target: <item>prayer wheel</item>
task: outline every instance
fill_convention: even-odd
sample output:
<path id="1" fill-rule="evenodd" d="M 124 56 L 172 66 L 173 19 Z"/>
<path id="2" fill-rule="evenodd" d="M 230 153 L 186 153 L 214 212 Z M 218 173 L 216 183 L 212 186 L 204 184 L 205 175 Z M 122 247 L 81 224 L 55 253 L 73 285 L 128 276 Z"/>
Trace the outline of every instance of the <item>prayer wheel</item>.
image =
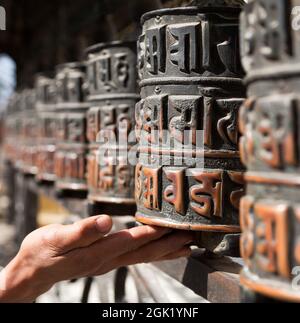
<path id="1" fill-rule="evenodd" d="M 53 183 L 56 179 L 54 165 L 55 148 L 56 126 L 56 100 L 57 100 L 55 79 L 44 75 L 39 75 L 36 79 L 36 91 L 37 95 L 36 108 L 38 116 L 38 140 L 37 175 L 36 177 L 38 181 Z"/>
<path id="2" fill-rule="evenodd" d="M 23 90 L 22 97 L 23 108 L 22 111 L 22 123 L 21 154 L 20 158 L 21 164 L 21 169 L 24 174 L 33 175 L 37 175 L 37 136 L 38 126 L 36 108 L 35 104 L 36 100 L 35 90 L 31 89 Z"/>
<path id="3" fill-rule="evenodd" d="M 5 117 L 5 136 L 4 145 L 5 159 L 12 163 L 16 167 L 19 146 L 15 144 L 21 137 L 21 118 L 19 118 L 21 111 L 21 96 L 19 92 L 15 92 L 11 97 L 8 104 Z"/>
<path id="4" fill-rule="evenodd" d="M 185 7 L 159 10 L 147 13 L 142 18 L 143 32 L 139 40 L 139 68 L 141 92 L 141 100 L 136 107 L 136 131 L 139 144 L 139 162 L 136 168 L 135 196 L 137 205 L 136 219 L 143 223 L 180 229 L 219 233 L 239 233 L 239 202 L 244 191 L 243 168 L 238 149 L 238 112 L 245 96 L 245 91 L 242 80 L 244 75 L 239 58 L 239 15 L 244 1 L 198 1 L 199 5 L 192 7 Z"/>
<path id="5" fill-rule="evenodd" d="M 134 166 L 130 162 L 130 153 L 134 148 L 135 140 L 130 138 L 130 134 L 134 129 L 134 113 L 135 105 L 139 98 L 137 93 L 136 50 L 136 44 L 129 42 L 114 42 L 95 45 L 87 50 L 87 74 L 89 95 L 88 100 L 90 107 L 87 118 L 88 119 L 87 134 L 89 145 L 88 172 L 89 202 L 92 206 L 98 203 L 118 206 L 122 205 L 117 212 L 124 208 L 135 208 L 134 191 Z"/>
<path id="6" fill-rule="evenodd" d="M 56 76 L 57 99 L 56 112 L 56 125 L 57 123 L 56 138 L 55 167 L 56 183 L 57 191 L 69 191 L 74 192 L 87 191 L 87 185 L 86 176 L 87 156 L 88 148 L 86 134 L 86 116 L 88 108 L 88 104 L 86 101 L 85 65 L 82 63 L 71 63 L 58 66 Z"/>
<path id="7" fill-rule="evenodd" d="M 262 295 L 284 301 L 300 302 L 299 276 L 300 272 L 300 163 L 299 147 L 300 85 L 300 30 L 293 27 L 295 22 L 290 1 L 281 0 L 275 1 L 256 1 L 250 0 L 241 18 L 242 59 L 243 65 L 247 73 L 248 99 L 241 110 L 240 117 L 240 129 L 243 135 L 240 142 L 242 160 L 247 167 L 245 178 L 247 183 L 247 192 L 241 203 L 241 217 L 242 233 L 241 249 L 245 267 L 241 275 L 241 281 L 246 290 Z M 300 0 L 295 0 L 292 6 L 300 6 Z"/>

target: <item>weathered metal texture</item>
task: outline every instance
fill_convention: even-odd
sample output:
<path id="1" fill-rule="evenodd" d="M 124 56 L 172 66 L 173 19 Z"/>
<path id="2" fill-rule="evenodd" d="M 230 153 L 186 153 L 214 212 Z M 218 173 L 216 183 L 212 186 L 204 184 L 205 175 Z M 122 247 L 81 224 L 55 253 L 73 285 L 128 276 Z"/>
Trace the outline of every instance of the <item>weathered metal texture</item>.
<path id="1" fill-rule="evenodd" d="M 246 288 L 266 296 L 287 301 L 300 301 L 300 288 L 292 285 L 293 276 L 292 272 L 295 267 L 300 265 L 300 217 L 299 136 L 299 116 L 300 57 L 299 32 L 292 28 L 291 8 L 300 4 L 300 0 L 290 1 L 283 0 L 271 1 L 256 1 L 250 0 L 241 18 L 242 60 L 248 74 L 246 79 L 248 86 L 248 99 L 241 110 L 240 117 L 240 129 L 243 134 L 240 145 L 242 159 L 248 170 L 245 177 L 247 182 L 247 194 L 241 202 L 241 221 L 243 232 L 241 244 L 242 253 L 245 263 L 245 268 L 241 276 L 242 282 Z"/>
<path id="2" fill-rule="evenodd" d="M 142 100 L 136 105 L 136 132 L 139 143 L 140 161 L 136 168 L 136 180 L 135 191 L 138 210 L 135 218 L 142 223 L 151 224 L 189 230 L 229 232 L 240 232 L 238 210 L 240 198 L 243 194 L 243 174 L 244 168 L 240 162 L 238 148 L 238 111 L 246 94 L 242 82 L 243 73 L 239 59 L 239 19 L 240 7 L 233 6 L 215 1 L 204 1 L 200 7 L 165 9 L 148 13 L 142 18 L 143 32 L 139 41 L 139 67 Z M 185 130 L 191 140 L 186 144 Z M 200 139 L 199 143 L 196 139 L 197 131 L 200 131 Z M 165 140 L 164 134 L 170 137 Z"/>
<path id="3" fill-rule="evenodd" d="M 38 171 L 36 177 L 38 181 L 54 182 L 56 178 L 54 167 L 55 144 L 56 128 L 56 103 L 57 97 L 55 79 L 42 75 L 36 77 L 36 90 L 37 98 L 36 107 L 38 115 L 38 150 L 37 165 Z"/>
<path id="4" fill-rule="evenodd" d="M 20 170 L 24 173 L 30 175 L 37 175 L 37 148 L 38 125 L 36 107 L 35 105 L 36 101 L 36 97 L 35 90 L 31 89 L 22 91 L 22 114 L 20 117 L 22 125 L 21 128 L 21 140 L 19 143 L 21 148 L 20 159 Z"/>
<path id="5" fill-rule="evenodd" d="M 56 133 L 55 171 L 56 177 L 56 188 L 61 191 L 87 191 L 86 172 L 88 148 L 86 134 L 86 116 L 88 108 L 88 104 L 86 101 L 86 86 L 85 73 L 86 69 L 84 63 L 71 63 L 62 65 L 57 68 L 56 79 L 57 96 L 56 117 L 57 128 Z"/>
<path id="6" fill-rule="evenodd" d="M 139 98 L 137 94 L 136 49 L 136 43 L 129 43 L 115 42 L 113 43 L 95 45 L 87 50 L 87 60 L 89 97 L 88 99 L 90 106 L 88 113 L 88 123 L 87 136 L 89 140 L 90 146 L 88 165 L 88 178 L 89 194 L 88 199 L 91 204 L 100 203 L 108 203 L 135 206 L 134 193 L 134 166 L 130 165 L 127 154 L 131 149 L 131 145 L 127 140 L 128 135 L 134 128 L 134 107 Z M 113 143 L 105 144 L 104 137 L 112 139 L 114 136 L 118 144 Z"/>

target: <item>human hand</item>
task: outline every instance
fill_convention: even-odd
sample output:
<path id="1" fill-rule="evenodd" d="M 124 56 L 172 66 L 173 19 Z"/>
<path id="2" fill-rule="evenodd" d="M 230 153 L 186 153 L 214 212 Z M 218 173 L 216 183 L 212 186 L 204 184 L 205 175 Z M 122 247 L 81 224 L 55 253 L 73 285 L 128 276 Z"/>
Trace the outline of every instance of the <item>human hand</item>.
<path id="1" fill-rule="evenodd" d="M 71 225 L 52 225 L 37 230 L 26 237 L 17 256 L 0 274 L 0 302 L 32 302 L 40 295 L 46 292 L 57 282 L 90 276 L 98 276 L 120 267 L 141 263 L 151 262 L 189 256 L 191 252 L 189 245 L 193 242 L 193 234 L 189 232 L 173 232 L 169 229 L 147 226 L 143 226 L 121 231 L 113 234 L 108 234 L 112 228 L 112 219 L 107 216 L 99 216 L 86 219 Z"/>

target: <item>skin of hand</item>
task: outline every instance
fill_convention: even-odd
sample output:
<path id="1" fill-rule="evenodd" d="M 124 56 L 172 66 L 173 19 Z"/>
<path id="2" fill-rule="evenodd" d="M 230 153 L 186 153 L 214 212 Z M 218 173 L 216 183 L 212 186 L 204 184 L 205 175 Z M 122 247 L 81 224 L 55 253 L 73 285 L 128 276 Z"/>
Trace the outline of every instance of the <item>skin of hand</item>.
<path id="1" fill-rule="evenodd" d="M 91 276 L 98 276 L 120 267 L 141 263 L 147 263 L 156 261 L 169 260 L 181 257 L 188 257 L 191 253 L 190 245 L 194 240 L 193 234 L 185 231 L 174 232 L 170 229 L 147 226 L 142 226 L 110 234 L 113 225 L 110 216 L 103 215 L 89 218 L 70 225 L 52 225 L 36 230 L 25 238 L 18 254 L 12 261 L 0 274 L 0 302 L 33 302 L 37 297 L 46 292 L 57 282 Z"/>

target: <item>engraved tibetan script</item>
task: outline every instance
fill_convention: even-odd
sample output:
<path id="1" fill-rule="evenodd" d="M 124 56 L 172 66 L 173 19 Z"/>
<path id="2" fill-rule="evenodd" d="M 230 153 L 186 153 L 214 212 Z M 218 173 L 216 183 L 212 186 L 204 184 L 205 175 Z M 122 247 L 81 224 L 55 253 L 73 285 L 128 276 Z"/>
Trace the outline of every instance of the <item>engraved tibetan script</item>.
<path id="1" fill-rule="evenodd" d="M 256 261 L 256 265 L 261 270 L 268 273 L 277 274 L 277 273 L 284 277 L 289 278 L 291 273 L 289 258 L 289 204 L 266 201 L 260 201 L 255 203 L 253 198 L 247 196 L 242 200 L 241 209 L 241 216 L 243 231 L 244 231 L 242 239 L 242 253 L 245 260 L 250 266 L 254 266 Z M 253 239 L 255 235 L 255 244 Z"/>
<path id="2" fill-rule="evenodd" d="M 192 24 L 185 24 L 171 25 L 169 28 L 170 34 L 176 39 L 175 43 L 170 46 L 170 58 L 171 62 L 178 66 L 181 71 L 189 74 L 192 71 L 196 71 L 197 67 L 197 52 L 198 46 L 197 31 L 201 23 L 194 23 Z"/>
<path id="3" fill-rule="evenodd" d="M 240 143 L 240 147 L 243 163 L 250 164 L 259 161 L 272 168 L 283 168 L 287 166 L 295 166 L 298 164 L 297 143 L 296 132 L 297 134 L 297 113 L 298 115 L 296 100 L 292 97 L 279 96 L 270 98 L 262 99 L 256 101 L 247 101 L 242 109 L 240 117 L 240 129 L 243 135 Z"/>
<path id="4" fill-rule="evenodd" d="M 191 206 L 194 211 L 198 214 L 205 217 L 210 218 L 213 216 L 218 217 L 222 217 L 223 190 L 222 179 L 223 171 L 218 171 L 196 170 L 196 169 L 189 170 L 195 179 L 199 184 L 195 185 L 190 188 Z"/>

